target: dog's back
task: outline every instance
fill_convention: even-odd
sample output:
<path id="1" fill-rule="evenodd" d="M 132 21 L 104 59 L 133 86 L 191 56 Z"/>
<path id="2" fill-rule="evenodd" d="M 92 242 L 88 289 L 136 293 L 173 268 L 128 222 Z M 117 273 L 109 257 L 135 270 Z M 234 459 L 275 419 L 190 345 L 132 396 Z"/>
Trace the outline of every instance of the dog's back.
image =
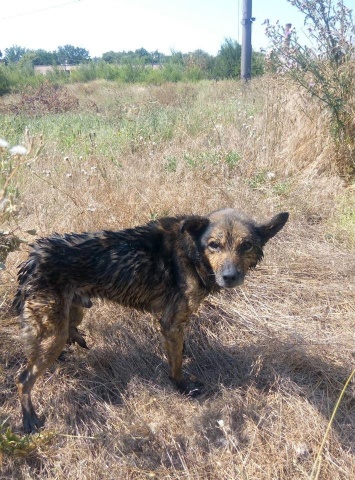
<path id="1" fill-rule="evenodd" d="M 34 296 L 39 292 L 74 298 L 74 302 L 87 306 L 91 298 L 101 298 L 111 300 L 140 310 L 153 311 L 161 310 L 165 307 L 172 290 L 181 279 L 177 273 L 181 271 L 181 265 L 177 266 L 187 256 L 180 251 L 185 248 L 181 241 L 180 229 L 181 217 L 154 221 L 142 226 L 119 231 L 102 231 L 94 233 L 68 234 L 63 235 L 55 234 L 48 237 L 38 239 L 31 247 L 28 260 L 21 265 L 18 275 L 19 288 L 15 296 L 13 305 L 17 313 L 21 313 L 24 301 L 30 295 Z"/>

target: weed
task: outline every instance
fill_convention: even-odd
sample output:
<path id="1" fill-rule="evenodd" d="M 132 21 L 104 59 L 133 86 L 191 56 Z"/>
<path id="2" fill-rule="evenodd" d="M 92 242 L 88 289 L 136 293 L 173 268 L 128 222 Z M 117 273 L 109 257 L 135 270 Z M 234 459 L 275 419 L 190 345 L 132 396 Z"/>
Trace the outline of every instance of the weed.
<path id="1" fill-rule="evenodd" d="M 19 195 L 17 186 L 13 182 L 13 178 L 19 169 L 23 166 L 24 162 L 21 157 L 28 154 L 27 150 L 23 145 L 18 145 L 11 148 L 7 141 L 0 139 L 0 221 L 3 221 L 10 216 L 18 214 L 18 201 Z"/>
<path id="2" fill-rule="evenodd" d="M 12 431 L 10 427 L 5 427 L 4 424 L 0 426 L 0 452 L 10 455 L 22 456 L 26 456 L 32 453 L 36 449 L 36 445 L 34 442 L 32 437 L 28 435 L 22 436 L 21 437 L 17 435 Z"/>
<path id="3" fill-rule="evenodd" d="M 267 180 L 267 172 L 265 171 L 261 171 L 256 173 L 253 177 L 247 180 L 246 181 L 247 184 L 253 189 L 257 190 L 262 188 L 265 184 Z"/>
<path id="4" fill-rule="evenodd" d="M 286 181 L 282 182 L 275 183 L 272 187 L 273 191 L 276 195 L 282 196 L 286 196 L 290 193 L 291 187 L 291 186 L 290 182 Z"/>
<path id="5" fill-rule="evenodd" d="M 176 172 L 178 161 L 176 157 L 174 156 L 169 156 L 166 158 L 165 165 L 164 164 L 165 168 L 168 172 Z"/>
<path id="6" fill-rule="evenodd" d="M 224 159 L 228 166 L 233 167 L 234 167 L 239 164 L 239 163 L 241 160 L 241 156 L 238 152 L 234 151 L 229 151 L 231 152 L 226 153 Z"/>
<path id="7" fill-rule="evenodd" d="M 44 434 L 32 435 L 23 435 L 21 436 L 14 433 L 10 426 L 6 426 L 6 422 L 3 422 L 0 426 L 0 453 L 16 457 L 27 457 L 34 454 L 40 446 L 42 448 L 50 443 L 53 437 L 53 434 L 48 432 Z"/>

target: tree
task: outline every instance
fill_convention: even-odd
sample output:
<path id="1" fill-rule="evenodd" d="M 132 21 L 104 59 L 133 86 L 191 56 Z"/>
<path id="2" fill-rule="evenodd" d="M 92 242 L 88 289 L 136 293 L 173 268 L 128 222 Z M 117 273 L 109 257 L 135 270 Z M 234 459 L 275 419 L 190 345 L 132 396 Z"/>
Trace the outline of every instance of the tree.
<path id="1" fill-rule="evenodd" d="M 112 64 L 116 63 L 120 63 L 121 54 L 119 52 L 109 51 L 110 52 L 105 52 L 102 56 L 102 60 L 103 60 L 108 63 Z"/>
<path id="2" fill-rule="evenodd" d="M 252 76 L 259 76 L 264 74 L 265 58 L 265 54 L 261 52 L 254 52 L 253 50 L 252 57 Z"/>
<path id="3" fill-rule="evenodd" d="M 152 58 L 150 54 L 146 49 L 142 48 L 135 50 L 134 55 L 135 56 L 141 61 L 143 61 L 144 64 L 150 63 L 152 62 Z"/>
<path id="4" fill-rule="evenodd" d="M 150 52 L 151 57 L 152 65 L 160 65 L 161 61 L 164 59 L 165 55 L 161 53 L 157 50 L 153 51 L 155 52 Z"/>
<path id="5" fill-rule="evenodd" d="M 14 45 L 4 50 L 5 54 L 4 58 L 6 62 L 12 62 L 14 63 L 19 61 L 28 51 L 27 49 L 16 45 Z"/>
<path id="6" fill-rule="evenodd" d="M 89 53 L 85 48 L 75 47 L 71 45 L 66 45 L 64 46 L 59 46 L 56 53 L 57 59 L 60 64 L 74 64 L 86 63 L 90 58 Z"/>
<path id="7" fill-rule="evenodd" d="M 34 74 L 34 65 L 35 55 L 32 51 L 27 51 L 21 58 L 17 63 L 17 67 L 18 66 L 21 73 L 21 75 L 26 75 L 26 77 L 30 76 Z"/>
<path id="8" fill-rule="evenodd" d="M 10 92 L 11 87 L 9 78 L 7 74 L 7 70 L 5 66 L 2 64 L 0 64 L 0 96 L 1 96 L 9 92 Z"/>
<path id="9" fill-rule="evenodd" d="M 199 49 L 187 54 L 186 56 L 185 63 L 189 66 L 193 66 L 198 68 L 204 71 L 207 71 L 211 69 L 213 57 L 206 52 L 200 49 Z"/>
<path id="10" fill-rule="evenodd" d="M 172 64 L 183 65 L 184 61 L 182 52 L 180 51 L 171 50 L 171 55 L 168 59 Z"/>
<path id="11" fill-rule="evenodd" d="M 35 50 L 30 51 L 32 52 L 34 56 L 33 61 L 33 65 L 53 65 L 57 63 L 57 57 L 55 52 L 50 52 L 42 49 L 39 49 Z"/>
<path id="12" fill-rule="evenodd" d="M 241 45 L 237 41 L 227 38 L 222 45 L 215 59 L 214 74 L 214 78 L 239 78 L 241 69 L 240 65 L 241 61 Z"/>

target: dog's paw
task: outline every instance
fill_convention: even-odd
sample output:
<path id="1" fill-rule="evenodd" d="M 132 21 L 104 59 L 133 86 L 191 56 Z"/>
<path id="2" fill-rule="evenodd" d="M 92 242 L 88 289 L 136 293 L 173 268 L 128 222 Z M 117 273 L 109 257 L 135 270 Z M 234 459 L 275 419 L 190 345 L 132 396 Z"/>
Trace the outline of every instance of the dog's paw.
<path id="1" fill-rule="evenodd" d="M 80 331 L 75 327 L 70 327 L 69 330 L 69 338 L 67 342 L 70 346 L 76 343 L 81 347 L 85 349 L 89 349 L 84 338 L 85 334 L 81 331 Z"/>
<path id="2" fill-rule="evenodd" d="M 68 352 L 65 350 L 63 350 L 58 357 L 57 360 L 61 362 L 65 362 L 66 361 L 66 357 Z"/>
<path id="3" fill-rule="evenodd" d="M 27 413 L 29 412 L 24 413 L 23 420 L 23 425 L 24 433 L 29 434 L 31 434 L 38 433 L 41 428 L 44 424 L 44 417 L 40 418 L 37 415 L 34 411 L 30 413 Z"/>
<path id="4" fill-rule="evenodd" d="M 177 387 L 179 392 L 191 398 L 195 398 L 201 394 L 203 389 L 203 383 L 200 382 L 196 380 L 183 380 L 175 384 Z"/>

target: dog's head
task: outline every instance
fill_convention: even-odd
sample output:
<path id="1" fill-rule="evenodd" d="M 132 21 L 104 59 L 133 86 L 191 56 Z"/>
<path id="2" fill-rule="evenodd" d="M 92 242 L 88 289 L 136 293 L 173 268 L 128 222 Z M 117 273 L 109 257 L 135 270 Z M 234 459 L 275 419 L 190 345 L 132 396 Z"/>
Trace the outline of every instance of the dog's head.
<path id="1" fill-rule="evenodd" d="M 206 217 L 193 216 L 186 219 L 182 226 L 182 231 L 186 231 L 192 237 L 197 245 L 204 262 L 207 262 L 214 276 L 215 282 L 219 287 L 232 288 L 242 284 L 248 270 L 256 266 L 263 256 L 263 247 L 269 239 L 276 235 L 283 227 L 287 221 L 289 216 L 287 212 L 280 213 L 267 222 L 259 224 L 248 217 L 232 209 L 215 211 Z"/>

